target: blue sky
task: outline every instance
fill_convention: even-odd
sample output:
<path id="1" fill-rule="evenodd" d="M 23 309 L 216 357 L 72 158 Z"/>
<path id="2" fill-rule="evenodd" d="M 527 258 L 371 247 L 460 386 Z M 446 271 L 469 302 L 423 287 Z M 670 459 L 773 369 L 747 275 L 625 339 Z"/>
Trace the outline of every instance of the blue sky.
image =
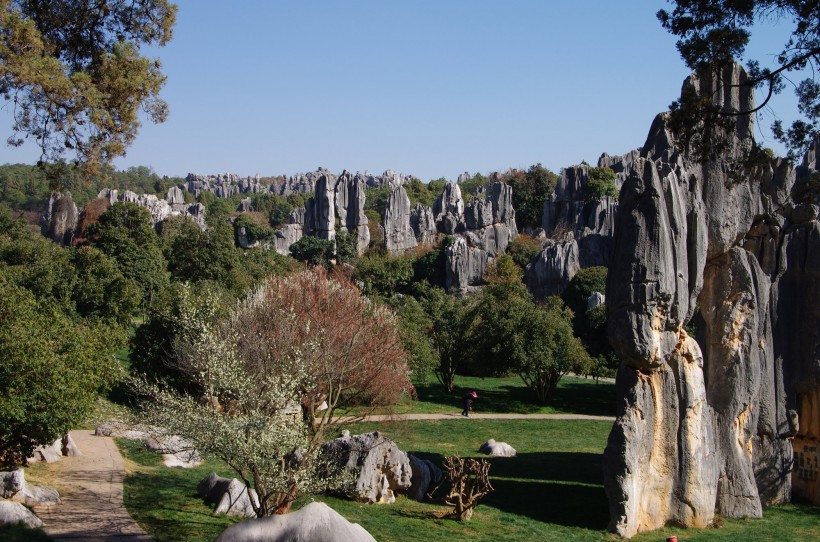
<path id="1" fill-rule="evenodd" d="M 181 0 L 173 42 L 149 54 L 160 57 L 168 80 L 162 94 L 172 111 L 164 125 L 145 124 L 127 155 L 114 163 L 119 168 L 146 164 L 162 175 L 232 172 L 244 175 L 293 174 L 322 166 L 335 170 L 382 172 L 389 168 L 428 180 L 443 176 L 453 180 L 461 171 L 486 172 L 541 163 L 554 170 L 585 160 L 593 163 L 602 152 L 623 153 L 642 145 L 653 117 L 677 97 L 687 72 L 674 47 L 675 40 L 660 27 L 654 13 L 669 4 L 660 0 L 496 0 L 378 0 L 239 0 L 230 3 L 214 0 Z M 38 155 L 35 148 L 14 149 L 1 145 L 0 162 L 34 162 Z M 10 121 L 5 111 L 0 114 L 0 124 L 8 135 Z"/>

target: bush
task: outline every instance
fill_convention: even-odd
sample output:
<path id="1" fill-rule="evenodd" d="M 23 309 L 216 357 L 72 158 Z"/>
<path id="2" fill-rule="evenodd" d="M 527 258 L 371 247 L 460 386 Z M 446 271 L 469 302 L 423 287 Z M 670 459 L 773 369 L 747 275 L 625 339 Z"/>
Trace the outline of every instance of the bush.
<path id="1" fill-rule="evenodd" d="M 589 174 L 584 196 L 587 203 L 602 199 L 607 196 L 617 198 L 619 194 L 618 190 L 614 182 L 616 178 L 615 172 L 609 168 L 600 168 L 597 167 L 589 169 Z"/>

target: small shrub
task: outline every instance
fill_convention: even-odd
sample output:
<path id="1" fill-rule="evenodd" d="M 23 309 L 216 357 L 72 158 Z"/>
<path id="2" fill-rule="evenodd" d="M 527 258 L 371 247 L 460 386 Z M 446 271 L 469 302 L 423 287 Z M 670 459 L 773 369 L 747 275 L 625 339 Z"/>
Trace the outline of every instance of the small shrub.
<path id="1" fill-rule="evenodd" d="M 475 507 L 480 499 L 494 490 L 489 481 L 489 470 L 491 465 L 489 461 L 485 459 L 478 460 L 470 458 L 464 459 L 457 455 L 444 457 L 443 462 L 445 477 L 450 484 L 450 491 L 444 500 L 447 505 L 453 507 L 453 517 L 460 521 L 470 521 Z"/>

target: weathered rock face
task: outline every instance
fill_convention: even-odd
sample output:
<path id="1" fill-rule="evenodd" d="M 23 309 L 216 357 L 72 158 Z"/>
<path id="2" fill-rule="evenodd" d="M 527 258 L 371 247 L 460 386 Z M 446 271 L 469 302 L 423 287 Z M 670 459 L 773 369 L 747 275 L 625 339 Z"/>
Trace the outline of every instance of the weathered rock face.
<path id="1" fill-rule="evenodd" d="M 360 255 L 367 249 L 370 241 L 370 234 L 368 226 L 368 220 L 365 214 L 365 195 L 366 183 L 360 176 L 352 177 L 346 170 L 338 179 L 335 186 L 336 198 L 336 213 L 342 228 L 349 233 L 356 235 L 357 239 L 357 250 Z"/>
<path id="2" fill-rule="evenodd" d="M 583 164 L 565 168 L 553 192 L 544 204 L 542 219 L 542 229 L 545 236 L 558 240 L 566 239 L 567 234 L 571 234 L 577 247 L 577 257 L 556 260 L 556 243 L 545 243 L 542 250 L 549 254 L 543 254 L 536 264 L 540 269 L 533 269 L 528 278 L 528 285 L 535 296 L 553 295 L 561 293 L 578 269 L 595 266 L 608 266 L 613 248 L 613 240 L 618 203 L 616 199 L 608 196 L 587 202 L 586 189 L 589 178 L 589 166 Z M 616 187 L 620 189 L 626 177 L 625 170 L 633 167 L 635 156 L 631 153 L 620 157 L 614 157 L 604 154 L 599 160 L 599 167 L 608 167 L 616 171 Z M 563 262 L 571 267 L 564 269 L 550 267 L 548 272 L 544 267 L 545 262 L 549 262 L 551 267 Z"/>
<path id="3" fill-rule="evenodd" d="M 46 505 L 52 505 L 61 504 L 61 500 L 59 494 L 55 489 L 43 486 L 38 486 L 30 484 L 25 480 L 25 474 L 23 468 L 19 468 L 9 472 L 0 472 L 0 500 L 5 499 L 9 501 L 21 503 L 27 506 Z"/>
<path id="4" fill-rule="evenodd" d="M 52 192 L 48 202 L 47 210 L 41 221 L 41 227 L 43 235 L 62 245 L 69 245 L 74 237 L 78 225 L 79 215 L 79 211 L 74 203 L 70 192 L 61 193 L 59 192 Z"/>
<path id="5" fill-rule="evenodd" d="M 456 241 L 445 251 L 446 259 L 447 289 L 464 292 L 482 284 L 487 265 L 499 255 L 504 254 L 509 244 L 517 235 L 517 227 L 515 221 L 515 212 L 512 206 L 512 188 L 505 183 L 495 182 L 483 194 L 483 198 L 476 196 L 468 203 L 466 214 L 460 214 L 463 203 L 460 197 L 460 188 L 456 185 L 447 185 L 444 192 L 434 208 L 434 215 L 439 228 L 443 233 L 456 232 Z"/>
<path id="6" fill-rule="evenodd" d="M 433 213 L 437 229 L 443 233 L 448 234 L 452 234 L 459 233 L 465 229 L 464 207 L 464 203 L 459 185 L 448 182 L 445 186 L 443 193 L 434 203 L 433 208 Z"/>
<path id="7" fill-rule="evenodd" d="M 547 239 L 542 243 L 543 249 L 534 262 L 528 264 L 525 274 L 525 281 L 529 289 L 535 296 L 540 298 L 560 294 L 575 274 L 581 269 L 578 244 L 572 233 L 568 233 L 560 240 Z"/>
<path id="8" fill-rule="evenodd" d="M 419 245 L 431 245 L 435 243 L 437 236 L 437 232 L 433 212 L 431 208 L 418 202 L 410 211 L 410 224 Z"/>
<path id="9" fill-rule="evenodd" d="M 397 254 L 417 246 L 416 236 L 410 221 L 411 211 L 409 198 L 403 186 L 397 186 L 391 191 L 384 214 L 384 222 L 385 246 L 390 253 Z"/>
<path id="10" fill-rule="evenodd" d="M 428 492 L 436 487 L 441 482 L 443 475 L 442 470 L 429 460 L 419 458 L 411 454 L 408 454 L 412 473 L 411 485 L 407 492 L 408 497 L 420 501 L 424 500 Z"/>
<path id="11" fill-rule="evenodd" d="M 792 434 L 803 432 L 807 441 L 820 433 L 820 419 L 799 412 L 820 389 L 820 313 L 816 301 L 820 256 L 813 263 L 807 254 L 820 252 L 816 210 L 796 212 L 788 199 L 796 173 L 780 159 L 739 172 L 736 166 L 753 144 L 750 116 L 738 116 L 726 147 L 718 157 L 695 156 L 679 145 L 663 114 L 654 122 L 640 156 L 628 155 L 619 174 L 624 178 L 615 225 L 614 251 L 608 275 L 607 304 L 610 341 L 623 362 L 617 377 L 618 417 L 605 452 L 605 484 L 610 503 L 611 529 L 626 537 L 673 522 L 686 526 L 704 526 L 712 522 L 714 510 L 727 517 L 761 516 L 763 506 L 789 500 L 791 489 Z M 742 67 L 727 67 L 715 81 L 692 77 L 684 84 L 702 95 L 710 95 L 719 107 L 753 110 L 753 98 Z M 700 307 L 697 342 L 682 329 Z M 799 431 L 789 408 L 797 411 Z M 793 335 L 793 325 L 808 335 Z M 814 428 L 803 430 L 806 419 Z"/>
<path id="12" fill-rule="evenodd" d="M 186 216 L 192 220 L 202 229 L 206 229 L 205 218 L 205 207 L 202 203 L 189 204 L 185 203 L 182 190 L 177 187 L 172 187 L 164 200 L 152 194 L 137 194 L 128 190 L 121 192 L 105 188 L 100 191 L 98 198 L 107 199 L 111 205 L 117 202 L 129 202 L 145 208 L 150 212 L 152 225 L 156 226 L 171 216 Z"/>
<path id="13" fill-rule="evenodd" d="M 230 526 L 214 542 L 287 542 L 300 541 L 323 542 L 375 542 L 374 538 L 358 524 L 351 523 L 324 503 L 313 502 L 296 511 L 286 514 L 244 521 Z"/>
<path id="14" fill-rule="evenodd" d="M 356 484 L 351 497 L 364 502 L 375 503 L 391 503 L 395 501 L 395 491 L 400 490 L 407 490 L 411 485 L 412 472 L 407 454 L 398 449 L 395 443 L 385 438 L 378 431 L 354 436 L 346 435 L 328 442 L 322 448 L 323 453 L 333 458 L 341 466 L 357 473 Z"/>
<path id="15" fill-rule="evenodd" d="M 247 487 L 237 479 L 230 479 L 219 476 L 215 473 L 211 473 L 198 484 L 197 493 L 207 503 L 216 505 L 213 514 L 225 514 L 229 516 L 235 516 L 251 518 L 257 517 L 252 504 L 259 506 L 258 496 L 252 488 L 249 492 Z"/>
<path id="16" fill-rule="evenodd" d="M 312 200 L 308 200 L 306 210 L 307 214 L 310 218 L 306 218 L 306 225 L 309 229 L 310 234 L 321 239 L 331 240 L 335 240 L 335 180 L 328 176 L 324 175 L 316 182 L 315 196 Z"/>

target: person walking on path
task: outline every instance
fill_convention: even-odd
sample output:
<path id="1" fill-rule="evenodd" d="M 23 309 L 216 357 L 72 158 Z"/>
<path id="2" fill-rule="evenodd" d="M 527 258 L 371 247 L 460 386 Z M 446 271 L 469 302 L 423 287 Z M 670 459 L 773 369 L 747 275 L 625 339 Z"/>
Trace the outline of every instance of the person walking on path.
<path id="1" fill-rule="evenodd" d="M 473 410 L 473 400 L 477 399 L 477 395 L 476 391 L 471 391 L 463 396 L 462 400 L 464 408 L 462 412 L 462 416 L 469 417 L 469 413 Z"/>

